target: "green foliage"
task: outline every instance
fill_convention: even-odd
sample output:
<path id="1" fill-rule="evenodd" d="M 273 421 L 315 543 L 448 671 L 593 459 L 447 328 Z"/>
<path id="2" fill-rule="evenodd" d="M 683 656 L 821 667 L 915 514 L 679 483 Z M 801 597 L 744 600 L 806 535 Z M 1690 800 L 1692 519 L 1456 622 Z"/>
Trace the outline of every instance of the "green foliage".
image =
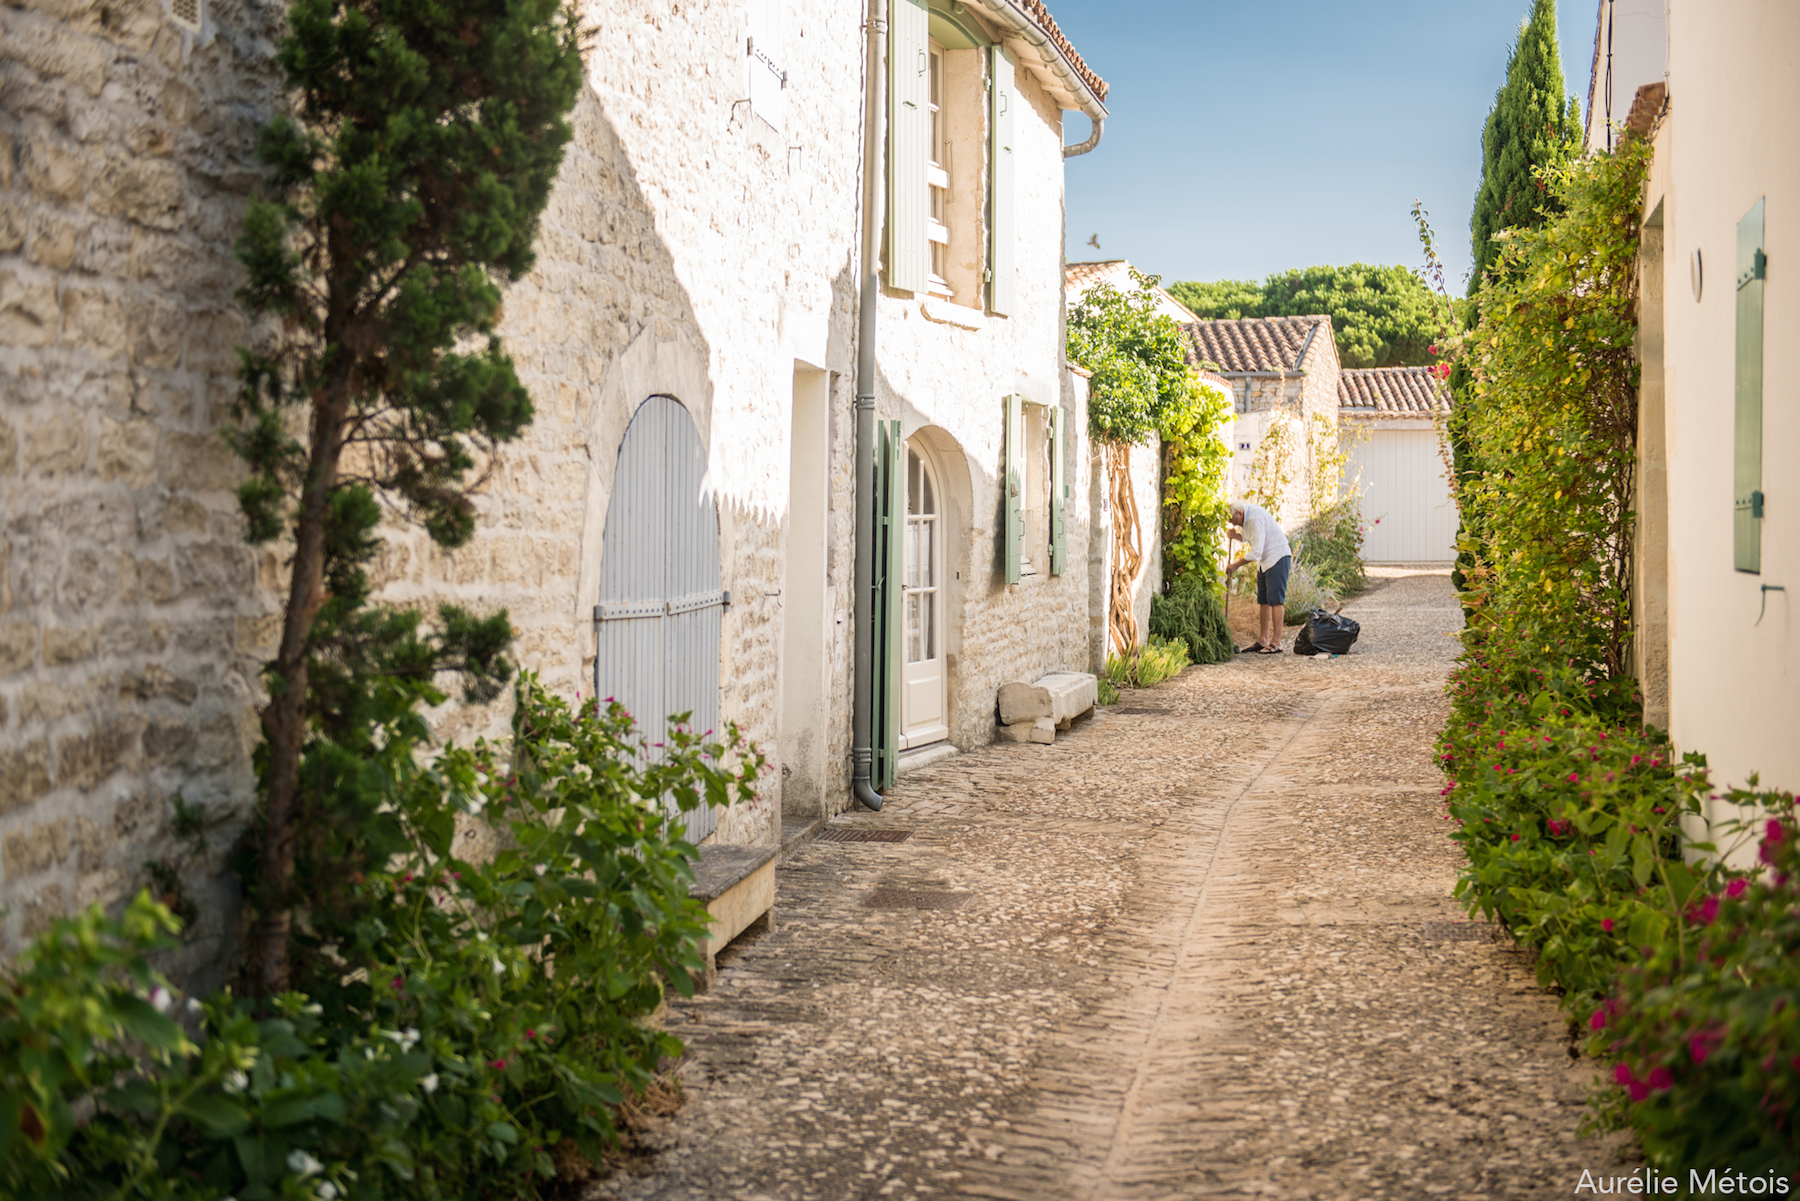
<path id="1" fill-rule="evenodd" d="M 1133 270 L 1134 290 L 1126 293 L 1104 283 L 1089 290 L 1067 320 L 1067 359 L 1094 374 L 1089 384 L 1089 434 L 1095 441 L 1139 445 L 1163 427 L 1170 412 L 1189 409 L 1200 402 L 1201 383 L 1188 362 L 1189 341 L 1173 318 L 1157 312 L 1156 279 Z"/>
<path id="2" fill-rule="evenodd" d="M 1153 639 L 1179 641 L 1185 645 L 1189 661 L 1198 664 L 1215 664 L 1231 660 L 1235 653 L 1233 638 L 1226 623 L 1220 583 L 1216 578 L 1194 573 L 1176 575 L 1167 592 L 1153 595 L 1148 630 Z"/>
<path id="3" fill-rule="evenodd" d="M 1497 93 L 1482 135 L 1483 172 L 1471 220 L 1472 273 L 1468 292 L 1473 296 L 1500 253 L 1495 239 L 1503 230 L 1535 228 L 1559 210 L 1559 200 L 1548 185 L 1551 174 L 1566 165 L 1579 150 L 1581 138 L 1579 103 L 1565 92 L 1557 34 L 1555 0 L 1534 0 L 1530 18 L 1522 27 L 1509 57 L 1505 82 Z"/>
<path id="4" fill-rule="evenodd" d="M 1321 591 L 1339 598 L 1353 595 L 1367 588 L 1367 577 L 1361 554 L 1365 533 L 1358 495 L 1345 495 L 1307 520 L 1289 538 L 1296 566 L 1305 564 Z"/>
<path id="5" fill-rule="evenodd" d="M 1163 441 L 1162 522 L 1164 576 L 1179 579 L 1192 574 L 1216 582 L 1219 570 L 1219 536 L 1230 516 L 1224 490 L 1231 457 L 1225 438 L 1233 419 L 1230 400 L 1220 389 L 1202 384 L 1188 399 L 1167 409 L 1159 431 Z"/>
<path id="6" fill-rule="evenodd" d="M 1179 673 L 1189 663 L 1187 643 L 1179 638 L 1163 638 L 1153 635 L 1129 655 L 1109 654 L 1101 681 L 1102 689 L 1110 688 L 1116 695 L 1121 689 L 1152 687 Z"/>
<path id="7" fill-rule="evenodd" d="M 1435 341 L 1431 294 L 1417 275 L 1404 267 L 1355 263 L 1340 267 L 1322 265 L 1271 274 L 1261 285 L 1252 281 L 1178 282 L 1169 285 L 1169 293 L 1202 319 L 1321 315 L 1330 315 L 1342 366 L 1353 368 L 1422 365 L 1434 361 L 1428 349 Z"/>
<path id="8" fill-rule="evenodd" d="M 537 1198 L 571 1145 L 596 1162 L 612 1136 L 611 1111 L 681 1045 L 643 1022 L 670 987 L 690 992 L 708 917 L 686 891 L 694 850 L 663 817 L 663 797 L 685 812 L 749 795 L 762 761 L 735 736 L 714 745 L 678 725 L 656 749 L 644 745 L 621 708 L 571 710 L 528 676 L 521 681 L 511 742 L 447 748 L 427 765 L 412 721 L 389 721 L 379 755 L 401 849 L 380 869 L 348 876 L 341 911 L 356 915 L 325 953 L 301 958 L 303 990 L 268 998 L 260 1014 L 227 995 L 182 1006 L 145 957 L 170 945 L 176 921 L 144 894 L 115 922 L 95 910 L 61 922 L 28 951 L 0 999 L 0 1176 L 13 1195 L 82 1198 L 238 1198 L 242 1201 L 402 1198 Z M 485 825 L 505 848 L 484 863 L 458 857 L 454 846 Z"/>
<path id="9" fill-rule="evenodd" d="M 1476 561 L 1463 597 L 1477 628 L 1501 624 L 1544 647 L 1571 636 L 1566 655 L 1609 680 L 1628 671 L 1638 369 L 1635 362 L 1637 227 L 1650 147 L 1634 139 L 1615 152 L 1579 160 L 1553 178 L 1563 212 L 1539 230 L 1513 234 L 1480 295 L 1480 319 L 1462 348 L 1474 402 L 1464 407 L 1460 424 L 1478 468 L 1455 484 L 1464 521 L 1462 540 Z"/>
<path id="10" fill-rule="evenodd" d="M 251 203 L 236 249 L 246 277 L 239 299 L 266 326 L 257 346 L 241 348 L 240 386 L 228 439 L 249 468 L 238 494 L 250 542 L 292 536 L 291 580 L 277 657 L 269 666 L 254 868 L 246 874 L 258 926 L 253 954 L 257 986 L 271 994 L 287 987 L 291 908 L 318 883 L 336 895 L 346 874 L 392 850 L 391 824 L 370 802 L 383 788 L 357 742 L 379 724 L 365 710 L 390 706 L 387 680 L 413 690 L 440 671 L 463 671 L 472 701 L 496 695 L 510 670 L 503 653 L 512 633 L 503 613 L 482 620 L 445 608 L 436 634 L 421 635 L 418 616 L 370 609 L 366 568 L 380 550 L 377 527 L 391 506 L 447 548 L 464 544 L 475 529 L 471 491 L 484 477 L 499 446 L 517 437 L 533 416 L 531 403 L 496 335 L 502 286 L 531 270 L 538 221 L 571 131 L 566 118 L 583 79 L 576 17 L 560 0 L 447 0 L 429 6 L 390 0 L 349 7 L 327 0 L 293 0 L 276 58 L 294 107 L 263 128 L 258 154 L 271 171 L 269 196 Z M 309 856 L 324 872 L 298 881 Z"/>
<path id="11" fill-rule="evenodd" d="M 1754 817 L 1737 828 L 1756 843 L 1762 871 L 1732 875 L 1717 888 L 1697 889 L 1677 920 L 1686 927 L 1686 937 L 1655 940 L 1649 958 L 1631 957 L 1607 1003 L 1590 1019 L 1594 1049 L 1615 1060 L 1614 1086 L 1601 1098 L 1603 1125 L 1636 1128 L 1649 1162 L 1668 1169 L 1693 1167 L 1795 1177 L 1800 1168 L 1800 955 L 1800 827 L 1792 794 L 1734 789 L 1720 796 Z"/>
<path id="12" fill-rule="evenodd" d="M 1308 564 L 1296 557 L 1291 567 L 1283 609 L 1284 625 L 1302 625 L 1315 609 L 1335 610 L 1343 596 Z M 1242 573 L 1247 577 L 1254 577 L 1251 569 Z M 1254 597 L 1253 585 L 1249 594 Z"/>

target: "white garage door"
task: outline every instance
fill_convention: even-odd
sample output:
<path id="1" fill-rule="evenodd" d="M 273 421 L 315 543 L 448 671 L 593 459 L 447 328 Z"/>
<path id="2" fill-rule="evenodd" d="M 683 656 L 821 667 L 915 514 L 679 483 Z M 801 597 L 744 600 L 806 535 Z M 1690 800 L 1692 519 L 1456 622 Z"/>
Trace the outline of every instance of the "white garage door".
<path id="1" fill-rule="evenodd" d="M 1362 557 L 1369 562 L 1453 562 L 1458 515 L 1450 495 L 1435 429 L 1375 430 L 1367 441 L 1355 447 L 1348 470 L 1361 468 L 1364 493 L 1362 508 L 1366 532 Z"/>

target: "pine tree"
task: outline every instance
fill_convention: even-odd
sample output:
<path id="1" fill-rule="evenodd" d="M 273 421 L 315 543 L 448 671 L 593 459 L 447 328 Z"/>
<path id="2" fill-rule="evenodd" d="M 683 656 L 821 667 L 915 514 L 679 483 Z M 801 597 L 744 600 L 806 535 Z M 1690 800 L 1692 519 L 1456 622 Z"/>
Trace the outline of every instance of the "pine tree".
<path id="1" fill-rule="evenodd" d="M 496 334 L 502 286 L 532 269 L 538 222 L 571 132 L 567 118 L 583 79 L 577 19 L 564 0 L 293 0 L 277 58 L 295 108 L 263 129 L 258 153 L 271 170 L 271 196 L 250 206 L 237 250 L 247 278 L 239 298 L 270 332 L 266 342 L 241 350 L 240 389 L 230 438 L 250 470 L 238 496 L 253 544 L 290 536 L 289 585 L 277 658 L 267 666 L 259 811 L 241 864 L 257 921 L 250 958 L 257 987 L 269 994 L 287 986 L 294 909 L 321 904 L 295 872 L 327 880 L 334 853 L 344 874 L 383 855 L 383 808 L 369 753 L 383 722 L 409 718 L 439 670 L 462 671 L 471 699 L 492 698 L 510 671 L 506 614 L 477 619 L 446 606 L 437 632 L 421 632 L 421 614 L 371 607 L 366 566 L 380 550 L 379 523 L 393 514 L 415 521 L 447 549 L 466 542 L 475 527 L 470 492 L 501 445 L 529 424 L 533 406 Z"/>
<path id="2" fill-rule="evenodd" d="M 1545 208 L 1554 204 L 1546 185 L 1534 173 L 1564 160 L 1580 143 L 1579 102 L 1566 94 L 1557 35 L 1555 0 L 1534 0 L 1530 17 L 1522 27 L 1509 59 L 1505 82 L 1499 90 L 1483 131 L 1483 173 L 1471 221 L 1473 267 L 1468 290 L 1474 296 L 1482 274 L 1492 265 L 1499 251 L 1493 236 L 1508 227 L 1535 228 L 1543 224 Z"/>

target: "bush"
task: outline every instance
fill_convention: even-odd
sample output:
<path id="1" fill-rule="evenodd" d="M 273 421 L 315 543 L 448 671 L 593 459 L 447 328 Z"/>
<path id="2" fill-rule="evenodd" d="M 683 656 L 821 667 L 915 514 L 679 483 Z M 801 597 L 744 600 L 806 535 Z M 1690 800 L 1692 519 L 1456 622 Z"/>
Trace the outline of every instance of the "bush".
<path id="1" fill-rule="evenodd" d="M 1184 641 L 1151 636 L 1144 645 L 1127 655 L 1109 654 L 1100 685 L 1103 693 L 1110 687 L 1116 695 L 1121 689 L 1151 687 L 1177 674 L 1188 664 L 1187 647 Z"/>
<path id="2" fill-rule="evenodd" d="M 1284 624 L 1289 625 L 1303 624 L 1313 609 L 1335 609 L 1341 597 L 1314 573 L 1310 566 L 1296 559 L 1291 568 L 1284 608 Z"/>
<path id="3" fill-rule="evenodd" d="M 415 726 L 398 720 L 383 733 L 391 810 L 406 846 L 383 870 L 355 873 L 339 912 L 357 914 L 353 927 L 319 934 L 305 989 L 269 999 L 258 1013 L 227 995 L 193 1006 L 197 1041 L 165 1015 L 172 993 L 144 964 L 177 924 L 144 896 L 115 924 L 95 911 L 59 924 L 30 951 L 0 1015 L 0 1178 L 26 1195 L 274 1198 L 533 1198 L 563 1165 L 597 1160 L 614 1135 L 610 1109 L 649 1083 L 660 1058 L 681 1052 L 679 1041 L 644 1024 L 668 987 L 691 992 L 707 915 L 686 893 L 694 850 L 664 816 L 664 797 L 682 811 L 748 796 L 762 760 L 732 735 L 720 746 L 678 726 L 658 746 L 645 746 L 622 708 L 573 710 L 524 676 L 510 743 L 450 749 L 421 765 Z M 493 827 L 505 848 L 484 864 L 457 857 L 452 847 L 477 822 Z M 85 1109 L 95 1117 L 79 1127 L 70 1115 Z"/>
<path id="4" fill-rule="evenodd" d="M 1367 589 L 1367 578 L 1361 555 L 1364 533 L 1358 495 L 1347 495 L 1310 518 L 1295 531 L 1290 540 L 1296 564 L 1305 563 L 1323 589 L 1342 599 Z"/>
<path id="5" fill-rule="evenodd" d="M 1762 816 L 1746 824 L 1759 838 L 1760 872 L 1737 874 L 1692 899 L 1661 938 L 1645 942 L 1654 952 L 1623 970 L 1612 998 L 1591 1018 L 1595 1049 L 1615 1060 L 1614 1086 L 1600 1100 L 1605 1125 L 1636 1128 L 1649 1161 L 1659 1166 L 1713 1168 L 1792 1177 L 1800 1173 L 1800 973 L 1800 830 L 1792 794 L 1733 790 L 1727 799 Z"/>
<path id="6" fill-rule="evenodd" d="M 1235 654 L 1233 638 L 1227 626 L 1219 583 L 1191 574 L 1183 574 L 1175 577 L 1168 591 L 1152 597 L 1149 631 L 1151 637 L 1184 642 L 1190 662 L 1200 664 L 1215 664 L 1231 660 Z"/>

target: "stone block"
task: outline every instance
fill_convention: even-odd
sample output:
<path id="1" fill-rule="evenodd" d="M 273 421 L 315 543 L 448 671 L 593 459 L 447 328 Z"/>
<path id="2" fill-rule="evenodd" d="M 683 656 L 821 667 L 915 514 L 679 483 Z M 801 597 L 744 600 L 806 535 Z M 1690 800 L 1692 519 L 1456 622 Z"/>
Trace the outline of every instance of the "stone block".
<path id="1" fill-rule="evenodd" d="M 57 784 L 59 788 L 89 788 L 131 763 L 135 758 L 140 722 L 134 718 L 116 718 L 100 724 L 82 734 L 57 739 Z"/>
<path id="2" fill-rule="evenodd" d="M 48 746 L 44 739 L 38 738 L 17 747 L 0 751 L 0 814 L 16 810 L 34 802 L 50 791 Z"/>
<path id="3" fill-rule="evenodd" d="M 16 431 L 10 421 L 0 417 L 0 478 L 8 478 L 18 474 L 18 439 Z"/>
<path id="4" fill-rule="evenodd" d="M 1003 685 L 999 691 L 998 702 L 1001 723 L 1008 725 L 1041 718 L 1051 719 L 1053 725 L 1062 725 L 1093 707 L 1097 699 L 1097 680 L 1091 673 L 1061 672 L 1047 675 L 1032 684 L 1016 682 Z"/>
<path id="5" fill-rule="evenodd" d="M 151 297 L 133 302 L 129 308 L 127 333 L 133 362 L 141 366 L 156 369 L 173 369 L 180 365 L 184 318 L 180 308 L 166 297 Z"/>
<path id="6" fill-rule="evenodd" d="M 109 844 L 104 826 L 92 819 L 84 816 L 77 816 L 71 820 L 67 839 L 70 848 L 78 854 L 77 871 L 84 874 L 90 874 L 102 870 L 105 865 L 105 854 Z"/>
<path id="7" fill-rule="evenodd" d="M 1000 741 L 1023 743 L 1031 740 L 1031 735 L 1035 725 L 1035 719 L 1008 724 L 1003 724 L 998 727 L 998 737 Z"/>
<path id="8" fill-rule="evenodd" d="M 197 734 L 190 722 L 185 719 L 156 717 L 147 722 L 143 736 L 144 752 L 148 765 L 182 767 L 190 764 L 198 743 Z"/>
<path id="9" fill-rule="evenodd" d="M 198 694 L 198 685 L 191 680 L 179 678 L 160 664 L 150 663 L 137 672 L 128 672 L 120 679 L 119 694 L 120 698 L 142 701 L 168 699 L 185 706 L 191 704 Z"/>
<path id="10" fill-rule="evenodd" d="M 239 479 L 239 459 L 217 433 L 195 434 L 168 433 L 163 436 L 161 453 L 162 481 L 170 489 L 187 493 L 218 490 L 235 490 Z"/>
<path id="11" fill-rule="evenodd" d="M 75 262 L 79 229 L 76 224 L 58 216 L 48 216 L 38 219 L 28 260 L 51 270 L 65 271 Z"/>
<path id="12" fill-rule="evenodd" d="M 178 229 L 182 225 L 185 194 L 183 175 L 179 168 L 164 160 L 148 158 L 137 160 L 110 174 L 114 187 L 102 198 L 97 198 L 96 209 L 152 228 L 167 231 Z"/>
<path id="13" fill-rule="evenodd" d="M 79 152 L 55 139 L 39 136 L 28 140 L 24 148 L 23 161 L 24 175 L 27 187 L 39 196 L 57 203 L 75 202 L 83 197 L 87 189 L 88 163 Z"/>
<path id="14" fill-rule="evenodd" d="M 243 318 L 232 310 L 192 316 L 186 323 L 186 351 L 185 366 L 192 371 L 221 374 L 234 374 L 241 364 L 236 349 L 246 340 L 246 327 Z"/>
<path id="15" fill-rule="evenodd" d="M 97 645 L 95 631 L 84 627 L 51 627 L 43 630 L 43 656 L 45 665 L 49 667 L 66 666 L 86 661 L 94 657 Z"/>
<path id="16" fill-rule="evenodd" d="M 25 901 L 21 932 L 25 938 L 31 939 L 45 932 L 56 919 L 67 916 L 70 902 L 61 883 L 51 882 L 34 890 Z"/>
<path id="17" fill-rule="evenodd" d="M 1028 737 L 1030 742 L 1040 744 L 1053 744 L 1055 740 L 1056 724 L 1052 718 L 1039 718 L 1032 722 Z"/>
<path id="18" fill-rule="evenodd" d="M 0 195 L 0 253 L 12 253 L 18 250 L 23 244 L 27 226 L 26 218 L 15 200 L 11 196 Z"/>
<path id="19" fill-rule="evenodd" d="M 101 478 L 120 481 L 134 487 L 141 487 L 151 482 L 155 474 L 159 432 L 154 422 L 145 417 L 123 422 L 101 417 L 98 443 L 98 467 Z"/>
<path id="20" fill-rule="evenodd" d="M 69 848 L 66 826 L 61 820 L 35 823 L 6 836 L 0 855 L 8 881 L 16 882 L 19 878 L 36 874 L 53 866 L 66 857 Z"/>
<path id="21" fill-rule="evenodd" d="M 22 622 L 11 622 L 0 625 L 0 676 L 11 675 L 27 671 L 35 664 L 39 643 L 39 629 L 35 624 Z"/>
<path id="22" fill-rule="evenodd" d="M 46 345 L 55 338 L 59 319 L 53 283 L 47 278 L 23 277 L 11 271 L 0 271 L 0 345 L 34 347 Z"/>
<path id="23" fill-rule="evenodd" d="M 124 307 L 117 298 L 97 288 L 65 288 L 62 300 L 63 321 L 61 339 L 62 345 L 84 349 L 104 359 L 123 355 L 127 345 L 127 338 Z"/>

